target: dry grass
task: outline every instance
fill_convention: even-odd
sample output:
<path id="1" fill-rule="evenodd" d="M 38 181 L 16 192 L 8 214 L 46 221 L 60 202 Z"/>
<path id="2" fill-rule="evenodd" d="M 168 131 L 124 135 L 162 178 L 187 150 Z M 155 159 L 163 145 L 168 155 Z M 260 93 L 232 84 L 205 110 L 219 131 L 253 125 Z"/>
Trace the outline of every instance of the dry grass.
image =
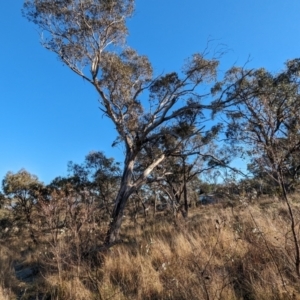
<path id="1" fill-rule="evenodd" d="M 4 288 L 0 286 L 0 300 L 7 300 L 11 299 L 9 297 L 9 292 L 4 289 Z"/>
<path id="2" fill-rule="evenodd" d="M 116 245 L 105 252 L 94 251 L 101 243 L 103 237 L 101 228 L 91 234 L 90 228 L 83 228 L 79 231 L 75 230 L 57 234 L 57 238 L 49 233 L 41 235 L 39 246 L 33 247 L 28 238 L 26 251 L 18 252 L 18 244 L 25 240 L 26 230 L 21 235 L 11 234 L 7 239 L 12 244 L 0 247 L 0 270 L 1 274 L 0 299 L 13 299 L 12 292 L 17 295 L 27 288 L 27 295 L 21 299 L 36 299 L 37 295 L 47 295 L 48 299 L 99 299 L 103 300 L 144 299 L 272 299 L 300 299 L 300 284 L 294 269 L 294 258 L 293 245 L 290 234 L 290 219 L 284 204 L 270 199 L 248 205 L 242 204 L 226 206 L 221 204 L 195 208 L 187 221 L 161 215 L 146 221 L 141 217 L 136 221 L 126 220 L 122 233 L 123 243 Z M 12 268 L 13 261 L 22 259 L 28 264 L 40 264 L 40 275 L 35 277 L 34 282 L 25 283 L 17 280 L 14 276 Z M 293 206 L 296 218 L 300 221 L 298 197 L 293 197 Z"/>

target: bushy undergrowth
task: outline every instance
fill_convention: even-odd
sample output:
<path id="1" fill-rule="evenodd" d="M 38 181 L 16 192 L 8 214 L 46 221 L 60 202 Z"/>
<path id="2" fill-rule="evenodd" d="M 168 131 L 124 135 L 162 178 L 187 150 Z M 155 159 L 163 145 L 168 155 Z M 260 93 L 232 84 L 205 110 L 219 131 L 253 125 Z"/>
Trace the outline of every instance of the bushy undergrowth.
<path id="1" fill-rule="evenodd" d="M 106 224 L 84 224 L 79 227 L 75 224 L 62 228 L 49 228 L 45 223 L 39 226 L 35 224 L 33 230 L 26 227 L 20 228 L 15 226 L 2 228 L 0 247 L 0 299 L 114 299 L 118 300 L 129 299 L 267 299 L 300 299 L 300 283 L 295 271 L 294 260 L 294 246 L 290 230 L 290 220 L 284 203 L 270 199 L 264 199 L 252 204 L 239 203 L 219 204 L 194 208 L 187 220 L 160 213 L 146 219 L 141 216 L 132 220 L 127 216 L 122 231 L 122 241 L 108 249 L 102 248 Z M 25 279 L 17 276 L 18 267 L 23 270 L 31 270 L 32 277 Z M 299 220 L 298 199 L 294 197 L 292 203 L 296 219 Z M 34 231 L 37 244 L 30 238 Z"/>

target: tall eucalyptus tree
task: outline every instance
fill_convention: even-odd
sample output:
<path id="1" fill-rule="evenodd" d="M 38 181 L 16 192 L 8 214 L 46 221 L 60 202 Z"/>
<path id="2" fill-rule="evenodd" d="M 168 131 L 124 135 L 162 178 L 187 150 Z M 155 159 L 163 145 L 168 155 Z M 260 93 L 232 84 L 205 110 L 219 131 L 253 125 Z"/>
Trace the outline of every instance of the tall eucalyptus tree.
<path id="1" fill-rule="evenodd" d="M 164 139 L 175 135 L 177 126 L 188 114 L 199 115 L 205 109 L 216 109 L 231 102 L 234 97 L 228 99 L 225 93 L 221 93 L 220 98 L 212 103 L 206 105 L 201 100 L 205 97 L 197 92 L 197 88 L 200 84 L 212 82 L 217 75 L 218 59 L 206 59 L 203 54 L 197 53 L 187 60 L 180 74 L 174 72 L 154 77 L 151 64 L 146 56 L 140 55 L 126 44 L 126 36 L 128 32 L 126 25 L 126 19 L 132 16 L 134 9 L 134 0 L 25 0 L 23 14 L 41 30 L 42 44 L 45 48 L 55 53 L 63 63 L 93 86 L 99 94 L 102 112 L 113 122 L 118 134 L 118 140 L 124 144 L 125 154 L 123 173 L 118 194 L 115 200 L 115 206 L 111 216 L 111 222 L 107 234 L 106 243 L 111 244 L 118 239 L 124 209 L 129 197 L 144 184 L 152 170 L 173 152 L 177 150 L 177 146 L 171 149 L 164 148 Z M 146 167 L 138 172 L 135 172 L 137 157 L 150 145 L 156 145 L 157 150 Z M 177 145 L 183 142 L 188 136 L 178 139 Z M 149 102 L 144 103 L 147 96 Z"/>

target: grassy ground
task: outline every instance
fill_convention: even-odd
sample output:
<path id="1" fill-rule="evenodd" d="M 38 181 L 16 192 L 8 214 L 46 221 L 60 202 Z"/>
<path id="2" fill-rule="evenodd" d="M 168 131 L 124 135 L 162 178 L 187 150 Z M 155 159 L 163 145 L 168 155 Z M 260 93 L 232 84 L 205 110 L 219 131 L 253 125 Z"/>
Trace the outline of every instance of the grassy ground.
<path id="1" fill-rule="evenodd" d="M 174 219 L 171 215 L 160 214 L 143 219 L 142 214 L 136 221 L 126 218 L 122 231 L 122 242 L 105 251 L 100 248 L 106 226 L 83 226 L 79 229 L 49 231 L 37 225 L 34 229 L 38 240 L 37 246 L 30 240 L 27 228 L 17 228 L 13 227 L 6 231 L 3 228 L 0 243 L 0 299 L 98 299 L 105 300 L 142 299 L 292 299 L 300 299 L 300 282 L 295 270 L 295 249 L 291 234 L 289 214 L 284 203 L 270 199 L 262 199 L 250 204 L 238 202 L 209 205 L 192 209 L 188 221 L 181 218 Z M 292 196 L 292 204 L 296 220 L 300 220 L 298 197 Z M 38 270 L 25 279 L 15 275 L 30 270 Z"/>

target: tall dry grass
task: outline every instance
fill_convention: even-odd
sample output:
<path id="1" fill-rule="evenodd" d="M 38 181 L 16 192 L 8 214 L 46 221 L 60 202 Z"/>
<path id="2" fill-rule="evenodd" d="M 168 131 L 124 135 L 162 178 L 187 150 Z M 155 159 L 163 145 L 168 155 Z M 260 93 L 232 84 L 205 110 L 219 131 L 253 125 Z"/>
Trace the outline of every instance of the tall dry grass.
<path id="1" fill-rule="evenodd" d="M 51 231 L 45 227 L 40 229 L 39 244 L 35 247 L 30 240 L 28 231 L 27 249 L 18 254 L 17 243 L 25 242 L 26 230 L 20 235 L 12 234 L 6 238 L 12 243 L 13 253 L 28 264 L 38 264 L 40 273 L 36 275 L 33 282 L 22 282 L 13 277 L 13 259 L 2 244 L 0 264 L 14 281 L 5 281 L 5 274 L 1 273 L 0 295 L 7 291 L 14 292 L 15 296 L 24 295 L 19 299 L 99 299 L 103 300 L 114 299 L 207 299 L 300 299 L 300 284 L 294 268 L 294 255 L 289 216 L 284 203 L 270 199 L 264 199 L 251 204 L 239 203 L 221 204 L 199 207 L 192 210 L 188 220 L 174 218 L 163 213 L 145 220 L 142 215 L 134 219 L 126 218 L 122 231 L 122 242 L 104 251 L 101 247 L 105 225 L 96 227 L 87 226 L 73 227 Z M 292 201 L 296 219 L 300 220 L 299 199 L 295 196 Z"/>

